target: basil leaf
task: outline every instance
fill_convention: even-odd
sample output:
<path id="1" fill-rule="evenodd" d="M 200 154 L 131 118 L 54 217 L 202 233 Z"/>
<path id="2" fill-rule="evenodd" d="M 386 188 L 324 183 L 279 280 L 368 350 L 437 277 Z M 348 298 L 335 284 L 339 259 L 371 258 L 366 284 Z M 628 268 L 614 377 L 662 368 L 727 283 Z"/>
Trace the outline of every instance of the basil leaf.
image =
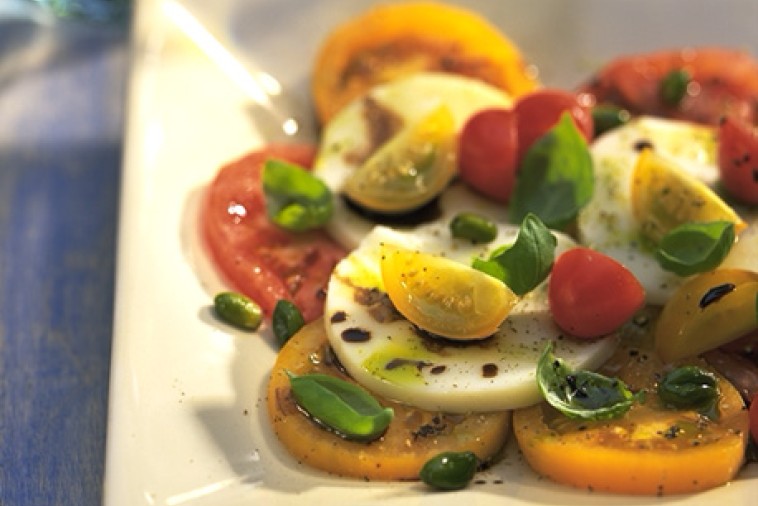
<path id="1" fill-rule="evenodd" d="M 511 200 L 510 219 L 514 222 L 520 222 L 529 213 L 534 213 L 550 228 L 561 229 L 570 223 L 591 198 L 594 190 L 594 178 L 592 161 L 586 142 L 576 127 L 569 113 L 564 113 L 558 123 L 542 137 L 536 141 L 528 151 L 520 168 Z"/>
<path id="2" fill-rule="evenodd" d="M 392 408 L 384 407 L 364 389 L 356 384 L 326 374 L 314 373 L 303 375 L 296 375 L 288 372 L 293 395 L 298 405 L 318 423 L 345 438 L 362 441 L 369 441 L 379 438 L 386 430 L 395 414 Z"/>
<path id="3" fill-rule="evenodd" d="M 686 223 L 671 230 L 662 238 L 655 255 L 660 266 L 664 269 L 680 276 L 688 276 L 698 273 L 712 270 L 718 266 L 728 254 L 735 241 L 735 232 L 733 223 L 726 221 L 715 221 L 702 223 Z"/>
<path id="4" fill-rule="evenodd" d="M 516 240 L 512 245 L 496 249 L 490 256 L 488 260 L 475 259 L 473 263 L 474 268 L 501 280 L 515 293 L 520 296 L 526 294 L 540 284 L 549 274 L 553 264 L 557 242 L 555 237 L 535 214 L 528 213 L 523 219 Z"/>
<path id="5" fill-rule="evenodd" d="M 591 420 L 602 420 L 620 417 L 627 412 L 637 398 L 621 380 L 604 376 L 590 371 L 572 370 L 559 358 L 552 353 L 552 343 L 549 343 L 537 364 L 537 382 L 542 395 L 549 404 L 569 418 Z"/>
<path id="6" fill-rule="evenodd" d="M 714 420 L 718 419 L 718 403 L 720 395 L 716 375 L 697 366 L 690 365 L 677 368 L 667 373 L 658 386 L 657 393 L 665 405 L 678 409 L 694 409 L 704 416 Z"/>
<path id="7" fill-rule="evenodd" d="M 303 231 L 323 226 L 331 217 L 333 210 L 333 204 L 332 193 L 325 183 L 303 168 L 280 160 L 270 159 L 265 162 L 262 179 L 266 203 L 267 214 L 272 221 L 281 227 L 293 231 Z"/>

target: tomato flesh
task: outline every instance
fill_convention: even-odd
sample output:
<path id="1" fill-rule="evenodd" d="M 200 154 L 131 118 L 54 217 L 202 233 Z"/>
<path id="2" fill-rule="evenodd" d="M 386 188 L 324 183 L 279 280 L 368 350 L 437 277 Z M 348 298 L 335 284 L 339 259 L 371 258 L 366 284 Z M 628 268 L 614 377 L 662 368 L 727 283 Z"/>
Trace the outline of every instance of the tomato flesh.
<path id="1" fill-rule="evenodd" d="M 734 117 L 727 117 L 719 125 L 718 164 L 721 181 L 729 193 L 741 201 L 748 204 L 758 204 L 758 129 Z"/>
<path id="2" fill-rule="evenodd" d="M 284 230 L 270 221 L 267 216 L 261 178 L 264 162 L 270 158 L 282 159 L 307 167 L 311 165 L 315 151 L 310 145 L 273 145 L 249 154 L 223 167 L 207 190 L 201 213 L 202 232 L 209 252 L 219 270 L 234 287 L 258 303 L 266 315 L 270 316 L 278 300 L 287 299 L 296 304 L 308 322 L 321 315 L 324 301 L 323 292 L 333 268 L 346 252 L 322 231 L 295 233 Z"/>
<path id="3" fill-rule="evenodd" d="M 602 336 L 616 330 L 631 317 L 643 306 L 645 297 L 644 288 L 629 270 L 613 259 L 589 248 L 578 247 L 567 251 L 557 258 L 553 267 L 549 283 L 548 296 L 551 311 L 556 322 L 562 329 L 574 337 L 591 338 Z"/>
<path id="4" fill-rule="evenodd" d="M 599 71 L 581 90 L 593 95 L 598 103 L 611 103 L 628 110 L 633 114 L 645 114 L 692 121 L 705 124 L 716 125 L 724 115 L 733 115 L 753 125 L 758 121 L 755 104 L 758 99 L 758 62 L 748 54 L 737 50 L 708 47 L 695 49 L 691 48 L 640 54 L 615 59 Z M 691 76 L 691 83 L 683 99 L 678 104 L 668 104 L 661 96 L 661 82 L 671 71 L 684 70 Z"/>
<path id="5" fill-rule="evenodd" d="M 739 393 L 731 384 L 719 377 L 719 419 L 709 420 L 693 410 L 679 410 L 664 406 L 656 392 L 656 385 L 669 366 L 657 358 L 651 346 L 649 333 L 640 328 L 623 336 L 623 344 L 599 372 L 622 379 L 633 391 L 644 391 L 645 401 L 635 403 L 623 417 L 607 420 L 590 421 L 569 419 L 545 403 L 516 411 L 513 420 L 514 432 L 527 462 L 539 473 L 557 482 L 586 490 L 624 494 L 659 495 L 691 493 L 719 486 L 734 478 L 742 467 L 748 434 L 748 416 Z M 702 361 L 692 361 L 693 365 L 708 368 Z"/>
<path id="6" fill-rule="evenodd" d="M 512 110 L 503 108 L 491 108 L 475 113 L 465 124 L 461 132 L 459 142 L 459 173 L 462 180 L 477 191 L 500 202 L 507 203 L 514 187 L 517 167 L 517 157 L 518 141 L 516 116 Z"/>
<path id="7" fill-rule="evenodd" d="M 519 165 L 534 142 L 541 137 L 558 122 L 564 112 L 570 113 L 578 129 L 586 140 L 591 140 L 594 133 L 594 124 L 589 104 L 582 101 L 580 97 L 570 92 L 558 89 L 544 89 L 524 95 L 518 99 L 514 105 L 514 112 L 516 116 L 518 135 L 518 143 L 517 158 Z"/>
<path id="8" fill-rule="evenodd" d="M 346 381 L 353 381 L 335 360 L 325 333 L 323 321 L 318 320 L 305 326 L 289 340 L 279 353 L 271 373 L 266 396 L 269 420 L 277 437 L 297 461 L 333 474 L 368 480 L 418 480 L 420 470 L 427 461 L 441 452 L 450 451 L 456 452 L 473 451 L 482 462 L 488 462 L 497 456 L 510 432 L 511 411 L 457 415 L 427 411 L 379 397 L 378 402 L 394 409 L 394 417 L 384 436 L 369 443 L 347 440 L 315 423 L 297 405 L 291 392 L 289 374 L 302 375 L 312 373 L 330 374 Z"/>

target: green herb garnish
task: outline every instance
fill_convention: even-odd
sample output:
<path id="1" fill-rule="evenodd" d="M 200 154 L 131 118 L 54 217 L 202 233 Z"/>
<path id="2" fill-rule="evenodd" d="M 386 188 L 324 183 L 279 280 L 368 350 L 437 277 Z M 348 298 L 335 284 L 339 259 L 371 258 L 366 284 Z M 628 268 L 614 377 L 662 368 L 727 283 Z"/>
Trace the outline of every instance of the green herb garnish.
<path id="1" fill-rule="evenodd" d="M 718 419 L 718 401 L 720 396 L 717 379 L 713 373 L 696 366 L 689 365 L 677 368 L 667 373 L 658 386 L 658 395 L 665 405 L 678 409 L 692 409 L 713 420 Z"/>
<path id="2" fill-rule="evenodd" d="M 616 378 L 611 378 L 589 371 L 573 370 L 566 365 L 562 359 L 556 357 L 552 351 L 552 343 L 549 343 L 538 362 L 537 369 L 537 382 L 542 395 L 549 404 L 569 418 L 591 420 L 600 420 L 616 418 L 627 412 L 638 397 L 629 390 L 625 383 Z"/>
<path id="3" fill-rule="evenodd" d="M 280 160 L 270 159 L 265 162 L 262 178 L 268 216 L 275 223 L 285 229 L 298 232 L 321 227 L 330 219 L 333 209 L 332 193 L 325 183 L 303 168 Z"/>
<path id="4" fill-rule="evenodd" d="M 293 395 L 298 405 L 315 421 L 326 428 L 347 439 L 363 441 L 370 441 L 378 438 L 385 432 L 395 414 L 391 407 L 384 407 L 362 387 L 333 376 L 317 373 L 297 375 L 288 372 Z"/>
<path id="5" fill-rule="evenodd" d="M 527 153 L 519 171 L 511 201 L 510 218 L 513 222 L 521 222 L 527 214 L 534 213 L 550 228 L 562 229 L 571 222 L 591 198 L 594 190 L 594 179 L 592 161 L 585 139 L 579 132 L 569 113 L 564 113 L 556 125 L 533 144 Z"/>
<path id="6" fill-rule="evenodd" d="M 658 262 L 662 268 L 681 276 L 688 276 L 698 273 L 712 270 L 718 266 L 728 254 L 734 244 L 735 238 L 734 224 L 727 221 L 715 221 L 703 223 L 686 223 L 671 230 L 661 240 L 655 255 Z"/>
<path id="7" fill-rule="evenodd" d="M 474 259 L 472 266 L 477 269 L 501 280 L 517 295 L 524 295 L 540 284 L 549 274 L 554 261 L 556 244 L 556 238 L 539 218 L 533 214 L 527 214 L 522 221 L 516 241 L 511 245 L 495 249 L 487 260 L 478 258 Z"/>

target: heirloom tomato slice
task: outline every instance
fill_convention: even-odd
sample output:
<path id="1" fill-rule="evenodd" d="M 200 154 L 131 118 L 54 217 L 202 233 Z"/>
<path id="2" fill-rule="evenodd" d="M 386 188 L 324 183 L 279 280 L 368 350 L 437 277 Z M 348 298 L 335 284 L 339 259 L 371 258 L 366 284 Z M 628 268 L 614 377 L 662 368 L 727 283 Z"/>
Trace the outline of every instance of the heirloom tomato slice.
<path id="1" fill-rule="evenodd" d="M 417 72 L 426 71 L 454 73 L 482 80 L 515 96 L 536 88 L 539 84 L 530 68 L 524 63 L 520 50 L 496 28 L 483 18 L 463 8 L 428 2 L 408 2 L 376 6 L 333 30 L 320 48 L 313 71 L 312 89 L 317 112 L 323 124 L 345 105 L 375 85 Z"/>
<path id="2" fill-rule="evenodd" d="M 232 285 L 258 303 L 269 318 L 278 300 L 287 299 L 296 304 L 306 320 L 311 321 L 323 312 L 324 291 L 334 265 L 345 255 L 344 250 L 323 231 L 293 232 L 282 229 L 268 219 L 261 179 L 263 165 L 268 158 L 276 158 L 309 167 L 314 155 L 313 147 L 301 145 L 273 145 L 249 154 L 223 167 L 207 190 L 201 212 L 202 232 L 212 258 L 219 270 Z"/>

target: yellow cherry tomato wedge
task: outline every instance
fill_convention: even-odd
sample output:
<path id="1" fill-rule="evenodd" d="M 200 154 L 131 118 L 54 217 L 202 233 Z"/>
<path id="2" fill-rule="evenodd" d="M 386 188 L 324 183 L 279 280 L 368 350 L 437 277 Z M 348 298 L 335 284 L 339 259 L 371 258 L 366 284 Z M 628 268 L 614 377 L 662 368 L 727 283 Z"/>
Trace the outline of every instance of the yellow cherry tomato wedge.
<path id="1" fill-rule="evenodd" d="M 431 2 L 404 2 L 377 6 L 335 28 L 324 42 L 318 53 L 313 70 L 312 91 L 319 119 L 324 124 L 340 109 L 375 85 L 420 71 L 448 72 L 479 79 L 516 96 L 537 88 L 539 83 L 532 69 L 526 65 L 517 46 L 484 18 L 463 8 Z"/>
<path id="2" fill-rule="evenodd" d="M 291 392 L 288 371 L 297 375 L 316 373 L 329 374 L 351 382 L 333 358 L 324 329 L 324 322 L 320 319 L 305 326 L 289 340 L 279 353 L 270 377 L 267 393 L 268 414 L 274 431 L 280 441 L 297 461 L 332 474 L 368 480 L 416 480 L 424 464 L 439 453 L 447 451 L 456 452 L 473 451 L 482 462 L 489 462 L 497 456 L 510 432 L 511 413 L 507 411 L 466 415 L 451 415 L 423 410 L 376 397 L 380 404 L 393 409 L 395 414 L 391 423 L 381 438 L 367 443 L 347 440 L 321 427 L 299 409 Z"/>
<path id="3" fill-rule="evenodd" d="M 441 105 L 417 123 L 407 127 L 383 145 L 346 180 L 343 191 L 354 202 L 367 209 L 386 214 L 401 213 L 415 209 L 430 201 L 445 189 L 456 173 L 456 136 L 453 116 L 447 107 Z"/>
<path id="4" fill-rule="evenodd" d="M 544 403 L 514 412 L 514 432 L 526 460 L 536 472 L 559 483 L 587 490 L 622 494 L 657 495 L 691 493 L 719 486 L 731 480 L 742 467 L 748 434 L 748 414 L 738 391 L 720 376 L 717 383 L 720 394 L 718 403 L 719 419 L 711 420 L 692 410 L 676 410 L 663 405 L 656 392 L 656 384 L 666 369 L 666 364 L 657 358 L 648 344 L 645 348 L 623 345 L 600 372 L 606 375 L 618 377 L 635 391 L 646 389 L 644 401 L 636 403 L 621 418 L 599 421 L 571 420 Z M 700 367 L 708 368 L 702 361 L 693 362 Z"/>
<path id="5" fill-rule="evenodd" d="M 733 209 L 705 184 L 670 160 L 646 148 L 640 155 L 633 171 L 631 197 L 633 215 L 638 222 L 642 233 L 654 242 L 660 241 L 666 233 L 677 226 L 690 222 L 728 221 L 735 224 L 735 233 L 738 234 L 748 226 Z"/>
<path id="6" fill-rule="evenodd" d="M 758 328 L 758 316 L 756 308 L 756 302 L 758 295 L 758 272 L 736 269 L 719 269 L 711 272 L 701 274 L 689 280 L 678 289 L 665 305 L 655 327 L 655 347 L 658 354 L 664 361 L 672 361 L 706 352 L 739 338 Z"/>
<path id="7" fill-rule="evenodd" d="M 463 340 L 484 338 L 495 332 L 519 299 L 504 283 L 491 276 L 466 265 L 443 257 L 394 247 L 386 246 L 382 251 L 381 270 L 384 287 L 390 299 L 401 314 L 414 324 L 431 333 L 453 339 Z"/>

